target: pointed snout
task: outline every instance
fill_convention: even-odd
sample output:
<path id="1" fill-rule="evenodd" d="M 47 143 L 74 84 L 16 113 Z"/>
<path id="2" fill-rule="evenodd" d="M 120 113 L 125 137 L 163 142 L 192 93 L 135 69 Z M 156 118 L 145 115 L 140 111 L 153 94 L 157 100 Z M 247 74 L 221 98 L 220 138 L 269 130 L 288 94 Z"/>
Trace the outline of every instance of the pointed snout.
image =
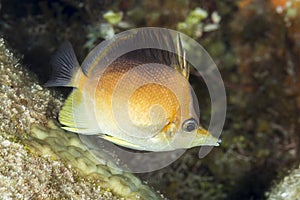
<path id="1" fill-rule="evenodd" d="M 212 146 L 219 146 L 221 141 L 221 140 L 212 135 L 209 131 L 200 126 L 197 130 L 197 133 L 195 138 L 192 144 L 192 146 L 205 146 L 203 145 Z"/>

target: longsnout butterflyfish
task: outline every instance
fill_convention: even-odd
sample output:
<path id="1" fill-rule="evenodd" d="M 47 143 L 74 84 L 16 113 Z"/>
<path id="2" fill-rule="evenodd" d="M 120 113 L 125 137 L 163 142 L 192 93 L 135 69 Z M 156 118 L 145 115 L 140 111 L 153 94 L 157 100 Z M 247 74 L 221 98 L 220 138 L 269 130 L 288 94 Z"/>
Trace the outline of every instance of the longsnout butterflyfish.
<path id="1" fill-rule="evenodd" d="M 46 84 L 46 86 L 56 86 L 73 87 L 73 91 L 68 97 L 58 116 L 63 129 L 80 134 L 89 135 L 95 135 L 121 146 L 137 150 L 154 151 L 166 151 L 205 145 L 218 146 L 218 139 L 202 127 L 199 122 L 199 110 L 197 98 L 189 82 L 190 65 L 185 58 L 185 53 L 179 34 L 175 39 L 171 35 L 155 31 L 139 31 L 133 34 L 105 41 L 101 43 L 90 52 L 80 66 L 71 45 L 67 42 L 63 44 L 53 58 L 53 76 Z M 139 48 L 126 53 L 126 47 L 137 45 L 141 47 L 144 43 L 147 48 Z M 148 43 L 153 43 L 156 47 L 149 48 Z M 119 57 L 115 52 L 122 52 Z M 163 48 L 165 47 L 173 51 L 167 51 Z"/>

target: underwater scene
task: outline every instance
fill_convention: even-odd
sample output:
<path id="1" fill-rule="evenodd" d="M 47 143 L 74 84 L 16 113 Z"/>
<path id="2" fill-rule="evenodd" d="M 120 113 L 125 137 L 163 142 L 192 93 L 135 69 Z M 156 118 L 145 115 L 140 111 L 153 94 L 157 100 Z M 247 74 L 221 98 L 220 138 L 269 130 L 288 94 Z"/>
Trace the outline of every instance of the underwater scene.
<path id="1" fill-rule="evenodd" d="M 142 0 L 1 0 L 0 5 L 0 199 L 151 199 L 188 200 L 192 199 L 233 200 L 247 199 L 286 200 L 300 200 L 300 0 Z"/>

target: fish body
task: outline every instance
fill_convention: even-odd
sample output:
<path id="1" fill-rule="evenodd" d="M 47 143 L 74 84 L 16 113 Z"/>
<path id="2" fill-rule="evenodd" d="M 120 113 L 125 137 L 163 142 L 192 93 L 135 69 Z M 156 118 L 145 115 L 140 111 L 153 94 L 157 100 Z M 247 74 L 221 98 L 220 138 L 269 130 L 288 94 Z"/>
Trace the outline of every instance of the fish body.
<path id="1" fill-rule="evenodd" d="M 199 115 L 197 111 L 198 102 L 188 81 L 189 67 L 184 59 L 184 55 L 179 37 L 178 44 L 170 44 L 171 40 L 155 33 L 139 33 L 132 37 L 148 38 L 156 40 L 160 43 L 167 43 L 179 52 L 181 56 L 158 49 L 139 49 L 125 54 L 117 58 L 108 64 L 101 64 L 101 60 L 107 60 L 109 56 L 119 44 L 114 44 L 109 47 L 97 48 L 91 51 L 80 67 L 70 43 L 64 43 L 54 58 L 54 77 L 45 85 L 52 86 L 70 86 L 74 88 L 65 103 L 59 115 L 59 120 L 65 130 L 87 135 L 95 135 L 119 145 L 136 150 L 157 151 L 168 151 L 181 148 L 189 148 L 202 145 L 218 145 L 218 139 L 214 137 L 207 131 L 199 125 Z"/>

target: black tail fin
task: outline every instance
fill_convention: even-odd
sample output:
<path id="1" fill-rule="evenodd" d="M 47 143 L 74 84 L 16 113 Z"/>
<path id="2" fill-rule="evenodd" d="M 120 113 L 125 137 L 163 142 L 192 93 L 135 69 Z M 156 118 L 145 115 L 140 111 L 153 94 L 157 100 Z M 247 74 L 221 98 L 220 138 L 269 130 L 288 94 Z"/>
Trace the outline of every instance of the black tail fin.
<path id="1" fill-rule="evenodd" d="M 75 79 L 78 72 L 82 73 L 81 72 L 80 66 L 78 62 L 75 54 L 71 44 L 69 43 L 71 42 L 64 42 L 60 47 L 56 53 L 54 55 L 51 61 L 53 68 L 51 79 L 47 82 L 46 82 L 44 86 L 49 87 L 63 86 L 66 87 L 76 87 Z"/>

